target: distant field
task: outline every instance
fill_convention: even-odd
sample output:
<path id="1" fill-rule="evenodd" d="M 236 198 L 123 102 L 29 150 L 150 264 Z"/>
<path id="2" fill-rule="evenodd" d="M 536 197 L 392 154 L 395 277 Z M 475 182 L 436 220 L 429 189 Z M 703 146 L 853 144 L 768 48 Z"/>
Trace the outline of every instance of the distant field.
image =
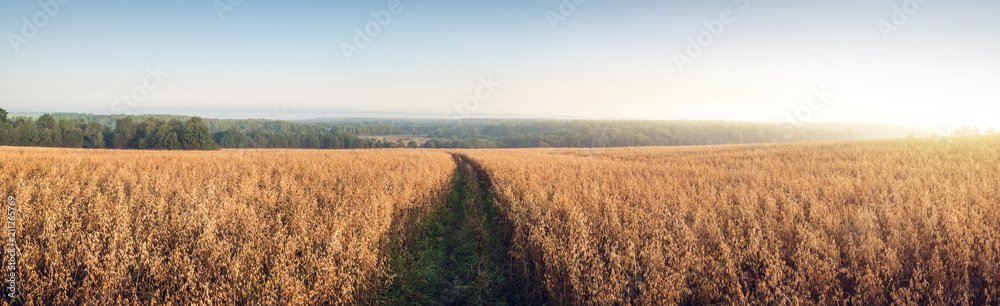
<path id="1" fill-rule="evenodd" d="M 8 117 L 11 120 L 15 120 L 19 118 L 23 118 L 27 119 L 36 120 L 41 116 L 39 115 L 35 115 L 15 114 L 9 114 Z"/>
<path id="2" fill-rule="evenodd" d="M 888 305 L 892 304 L 1000 304 L 1000 136 L 783 145 L 751 145 L 684 148 L 551 149 L 465 151 L 492 181 L 498 206 L 512 227 L 511 254 L 520 273 L 546 287 L 554 302 L 577 304 L 808 304 Z"/>
<path id="3" fill-rule="evenodd" d="M 386 142 L 396 142 L 402 139 L 404 145 L 411 141 L 415 141 L 418 146 L 422 145 L 430 139 L 430 138 L 408 135 L 379 135 L 377 136 L 359 136 L 360 138 L 376 140 Z"/>

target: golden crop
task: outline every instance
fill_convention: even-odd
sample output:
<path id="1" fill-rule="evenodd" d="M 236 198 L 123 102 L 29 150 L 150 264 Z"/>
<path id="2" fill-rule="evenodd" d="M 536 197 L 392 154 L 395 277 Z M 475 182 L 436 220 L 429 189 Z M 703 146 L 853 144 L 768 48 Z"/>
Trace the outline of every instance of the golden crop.
<path id="1" fill-rule="evenodd" d="M 830 143 L 699 147 L 591 149 L 465 150 L 480 178 L 493 185 L 500 214 L 511 231 L 509 253 L 517 273 L 546 292 L 530 289 L 533 300 L 549 298 L 557 304 L 1000 304 L 1000 149 L 999 137 Z M 329 151 L 289 150 L 231 150 L 210 152 L 118 151 L 2 147 L 0 151 L 0 196 L 16 196 L 19 287 L 27 304 L 347 304 L 374 297 L 386 276 L 387 236 L 422 230 L 408 227 L 411 214 L 441 209 L 456 164 L 446 152 L 429 150 Z"/>
<path id="2" fill-rule="evenodd" d="M 0 151 L 0 197 L 17 196 L 18 285 L 28 305 L 65 304 L 215 304 L 220 305 L 337 304 L 352 303 L 384 273 L 384 260 L 379 248 L 395 217 L 411 209 L 442 202 L 456 164 L 445 152 L 409 150 L 353 151 L 263 150 L 201 152 L 123 151 L 2 147 Z"/>
<path id="3" fill-rule="evenodd" d="M 1000 137 L 975 137 L 834 143 L 670 148 L 476 150 L 463 151 L 482 166 L 494 185 L 499 207 L 513 230 L 511 254 L 522 275 L 546 286 L 554 302 L 580 304 L 842 304 L 865 305 L 904 304 L 999 304 L 1000 295 Z"/>

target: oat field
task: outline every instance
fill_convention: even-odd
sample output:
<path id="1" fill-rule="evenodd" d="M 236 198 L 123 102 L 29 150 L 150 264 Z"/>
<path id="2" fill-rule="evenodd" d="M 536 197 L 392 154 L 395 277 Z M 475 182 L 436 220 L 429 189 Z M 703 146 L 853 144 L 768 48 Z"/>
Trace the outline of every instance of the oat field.
<path id="1" fill-rule="evenodd" d="M 462 152 L 478 162 L 481 172 L 491 180 L 498 205 L 512 229 L 510 254 L 518 272 L 545 289 L 553 302 L 575 304 L 713 304 L 916 305 L 939 304 L 966 305 L 1000 305 L 1000 136 L 947 139 L 922 139 L 806 144 L 660 148 L 491 150 Z"/>
<path id="2" fill-rule="evenodd" d="M 0 147 L 0 194 L 15 197 L 18 301 L 28 305 L 220 304 L 225 305 L 460 304 L 504 301 L 509 303 L 683 305 L 725 304 L 838 305 L 1000 305 L 1000 136 L 793 144 L 598 149 L 432 150 L 228 150 L 204 152 L 127 151 Z"/>
<path id="3" fill-rule="evenodd" d="M 21 301 L 28 305 L 103 305 L 126 304 L 182 305 L 199 304 L 234 305 L 305 305 L 353 303 L 385 277 L 385 259 L 379 249 L 395 218 L 413 209 L 441 202 L 450 187 L 455 162 L 446 152 L 409 150 L 353 151 L 252 150 L 201 152 L 125 151 L 0 147 L 0 195 L 16 195 L 17 285 Z"/>

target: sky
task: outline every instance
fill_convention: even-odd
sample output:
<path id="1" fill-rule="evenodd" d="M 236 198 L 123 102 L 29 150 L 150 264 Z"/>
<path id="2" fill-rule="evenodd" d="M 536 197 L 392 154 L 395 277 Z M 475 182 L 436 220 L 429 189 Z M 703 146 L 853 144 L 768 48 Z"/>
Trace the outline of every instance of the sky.
<path id="1" fill-rule="evenodd" d="M 614 119 L 702 119 L 771 122 L 856 122 L 932 126 L 965 124 L 1000 126 L 1000 0 L 718 0 L 690 1 L 510 0 L 501 1 L 379 0 L 334 1 L 196 0 L 101 0 L 11 0 L 0 3 L 0 32 L 6 39 L 0 43 L 0 106 L 12 112 L 163 113 L 228 118 L 308 119 L 312 117 L 345 115 L 457 118 L 511 116 Z"/>

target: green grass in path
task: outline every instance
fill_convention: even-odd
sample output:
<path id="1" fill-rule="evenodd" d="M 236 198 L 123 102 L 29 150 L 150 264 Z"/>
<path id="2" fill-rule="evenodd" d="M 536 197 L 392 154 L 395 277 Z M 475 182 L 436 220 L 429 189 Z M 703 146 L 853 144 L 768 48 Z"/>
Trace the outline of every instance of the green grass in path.
<path id="1" fill-rule="evenodd" d="M 475 179 L 459 170 L 455 174 L 454 182 L 445 205 L 422 220 L 416 233 L 411 233 L 401 248 L 389 251 L 391 280 L 381 294 L 379 303 L 393 305 L 467 305 L 521 305 L 529 303 L 525 286 L 516 284 L 506 266 L 508 247 L 506 228 L 501 224 L 495 204 L 488 188 Z"/>

